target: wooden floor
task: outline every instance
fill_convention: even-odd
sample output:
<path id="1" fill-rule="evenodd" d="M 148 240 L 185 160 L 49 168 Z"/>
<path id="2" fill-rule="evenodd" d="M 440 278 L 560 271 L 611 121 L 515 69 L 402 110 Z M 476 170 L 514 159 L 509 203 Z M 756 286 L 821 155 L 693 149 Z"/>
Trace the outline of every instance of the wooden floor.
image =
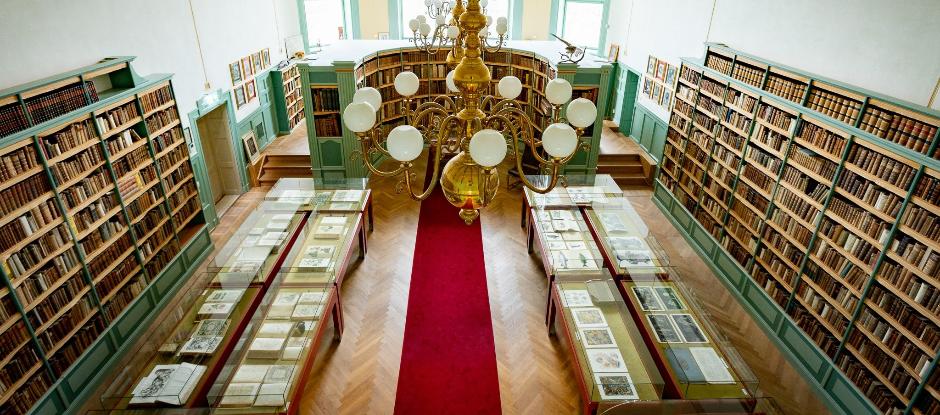
<path id="1" fill-rule="evenodd" d="M 628 154 L 636 154 L 642 150 L 637 143 L 622 133 L 611 128 L 617 126 L 611 121 L 605 119 L 604 124 L 605 128 L 602 130 L 599 153 L 603 155 Z"/>
<path id="2" fill-rule="evenodd" d="M 396 179 L 378 178 L 371 181 L 375 210 L 375 231 L 370 235 L 368 256 L 352 267 L 344 283 L 342 295 L 346 330 L 340 342 L 326 342 L 301 400 L 299 414 L 391 414 L 394 407 L 419 209 L 419 204 L 395 192 Z M 576 414 L 579 410 L 577 386 L 566 352 L 555 338 L 548 336 L 543 322 L 547 282 L 539 261 L 526 253 L 525 234 L 519 226 L 521 191 L 503 188 L 491 205 L 483 211 L 482 220 L 488 287 L 493 322 L 503 414 Z M 823 414 L 828 412 L 808 386 L 746 313 L 702 262 L 687 243 L 652 203 L 648 188 L 625 191 L 638 211 L 680 270 L 686 282 L 704 304 L 758 378 L 763 391 L 774 398 L 786 414 Z M 256 188 L 240 197 L 226 213 L 212 233 L 215 246 L 219 248 L 262 198 L 266 189 Z M 295 131 L 288 143 L 274 142 L 268 149 L 288 149 L 298 145 Z M 194 278 L 191 287 L 199 287 L 199 278 Z M 441 283 L 446 285 L 447 275 L 440 275 Z"/>

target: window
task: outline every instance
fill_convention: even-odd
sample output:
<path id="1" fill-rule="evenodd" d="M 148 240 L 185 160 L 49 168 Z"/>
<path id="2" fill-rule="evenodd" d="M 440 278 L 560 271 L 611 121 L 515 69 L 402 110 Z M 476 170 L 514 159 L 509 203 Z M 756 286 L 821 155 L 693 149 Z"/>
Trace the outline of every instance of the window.
<path id="1" fill-rule="evenodd" d="M 553 0 L 561 3 L 553 3 L 553 9 L 559 10 L 558 15 L 561 19 L 554 20 L 557 26 L 556 33 L 560 33 L 564 39 L 580 47 L 586 47 L 594 51 L 602 49 L 606 39 L 606 24 L 608 4 L 606 0 Z"/>
<path id="2" fill-rule="evenodd" d="M 424 0 L 400 0 L 399 4 L 400 16 L 399 22 L 402 38 L 410 38 L 412 33 L 408 25 L 409 21 L 419 15 L 425 15 L 427 18 L 427 8 L 424 3 Z M 484 14 L 492 16 L 494 22 L 491 31 L 492 35 L 495 36 L 495 22 L 498 17 L 506 17 L 509 21 L 509 29 L 511 34 L 514 29 L 512 26 L 511 7 L 512 0 L 488 0 L 488 4 Z M 434 28 L 435 26 L 434 21 L 428 17 L 428 23 Z M 445 21 L 449 23 L 452 16 L 448 15 Z M 465 6 L 467 1 L 464 1 Z M 515 30 L 522 30 L 520 28 Z"/>
<path id="3" fill-rule="evenodd" d="M 345 2 L 342 0 L 304 0 L 304 7 L 306 22 L 306 30 L 308 43 L 311 47 L 320 44 L 328 44 L 340 39 L 349 39 L 353 37 L 347 30 L 352 26 L 347 22 L 348 16 L 345 9 Z"/>

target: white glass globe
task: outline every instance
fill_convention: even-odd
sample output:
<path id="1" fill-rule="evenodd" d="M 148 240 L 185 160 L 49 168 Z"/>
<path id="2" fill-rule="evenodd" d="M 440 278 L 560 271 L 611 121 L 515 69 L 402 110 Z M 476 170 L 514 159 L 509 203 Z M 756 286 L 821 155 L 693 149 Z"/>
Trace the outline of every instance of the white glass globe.
<path id="1" fill-rule="evenodd" d="M 480 6 L 482 10 L 482 8 L 486 8 L 488 4 L 488 0 L 480 0 L 479 2 L 479 6 Z"/>
<path id="2" fill-rule="evenodd" d="M 419 27 L 419 31 L 422 36 L 427 36 L 431 31 L 431 26 L 427 23 L 420 23 Z"/>
<path id="3" fill-rule="evenodd" d="M 515 99 L 521 93 L 522 87 L 521 81 L 516 76 L 505 76 L 498 81 L 497 89 L 500 96 L 506 99 Z"/>
<path id="4" fill-rule="evenodd" d="M 486 27 L 490 27 L 493 21 L 493 20 L 491 16 L 487 15 L 486 18 Z"/>
<path id="5" fill-rule="evenodd" d="M 438 15 L 435 19 L 436 25 L 440 26 L 445 24 L 445 19 L 444 15 Z"/>
<path id="6" fill-rule="evenodd" d="M 413 95 L 419 90 L 419 79 L 416 74 L 410 71 L 400 72 L 395 78 L 394 83 L 395 90 L 399 94 L 408 97 Z"/>
<path id="7" fill-rule="evenodd" d="M 492 167 L 498 165 L 505 157 L 507 150 L 506 142 L 502 134 L 495 130 L 491 129 L 483 129 L 474 134 L 471 138 L 469 146 L 470 155 L 474 162 L 485 167 Z"/>
<path id="8" fill-rule="evenodd" d="M 420 14 L 416 17 L 416 19 L 419 23 L 426 23 L 426 18 L 424 15 Z"/>
<path id="9" fill-rule="evenodd" d="M 430 7 L 431 5 L 435 3 L 435 1 L 433 0 L 425 0 L 424 3 L 426 7 Z"/>
<path id="10" fill-rule="evenodd" d="M 381 107 L 382 103 L 382 99 L 381 94 L 378 90 L 372 87 L 364 87 L 356 90 L 352 102 L 365 102 L 372 106 L 373 110 L 377 110 Z"/>
<path id="11" fill-rule="evenodd" d="M 577 98 L 568 104 L 566 112 L 566 117 L 569 123 L 575 127 L 580 128 L 586 128 L 594 123 L 597 115 L 597 110 L 595 104 L 590 100 L 583 98 Z"/>
<path id="12" fill-rule="evenodd" d="M 496 28 L 496 33 L 499 35 L 504 35 L 507 33 L 508 29 L 508 25 L 505 23 L 497 23 Z"/>
<path id="13" fill-rule="evenodd" d="M 408 24 L 411 31 L 414 32 L 418 30 L 420 22 L 419 23 L 417 19 L 411 19 Z"/>
<path id="14" fill-rule="evenodd" d="M 446 83 L 448 90 L 455 93 L 460 92 L 459 88 L 457 86 L 454 81 L 454 74 L 455 74 L 454 70 L 451 70 L 446 76 Z"/>
<path id="15" fill-rule="evenodd" d="M 542 145 L 548 154 L 555 158 L 564 158 L 572 154 L 576 148 L 577 144 L 577 135 L 574 129 L 567 124 L 561 123 L 553 123 L 546 128 L 542 135 Z"/>
<path id="16" fill-rule="evenodd" d="M 459 34 L 459 28 L 455 26 L 449 26 L 447 30 L 447 37 L 452 40 L 457 38 Z"/>
<path id="17" fill-rule="evenodd" d="M 545 90 L 546 96 L 550 103 L 557 105 L 562 105 L 570 100 L 572 92 L 572 87 L 568 81 L 560 78 L 555 78 L 547 83 Z"/>
<path id="18" fill-rule="evenodd" d="M 402 162 L 409 162 L 416 159 L 422 152 L 424 142 L 421 133 L 415 127 L 408 125 L 401 125 L 394 128 L 389 134 L 387 142 L 388 150 L 391 156 L 395 159 Z"/>
<path id="19" fill-rule="evenodd" d="M 374 108 L 366 102 L 353 102 L 347 106 L 342 116 L 344 124 L 348 128 L 355 133 L 363 133 L 370 130 L 375 123 L 376 115 Z"/>
<path id="20" fill-rule="evenodd" d="M 499 17 L 496 19 L 497 24 L 508 24 L 508 19 L 505 17 L 501 17 L 503 16 Z"/>

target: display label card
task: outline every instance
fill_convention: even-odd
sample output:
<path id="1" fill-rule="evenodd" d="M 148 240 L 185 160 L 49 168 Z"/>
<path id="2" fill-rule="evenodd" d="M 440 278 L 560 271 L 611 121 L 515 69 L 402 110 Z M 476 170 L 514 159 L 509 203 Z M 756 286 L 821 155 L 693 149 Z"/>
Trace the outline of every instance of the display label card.
<path id="1" fill-rule="evenodd" d="M 691 347 L 689 349 L 692 355 L 702 372 L 706 380 L 710 383 L 735 383 L 734 379 L 723 359 L 717 353 L 712 347 Z"/>
<path id="2" fill-rule="evenodd" d="M 592 372 L 597 373 L 627 372 L 628 370 L 624 360 L 618 348 L 597 348 L 595 349 L 587 349 L 585 350 Z"/>

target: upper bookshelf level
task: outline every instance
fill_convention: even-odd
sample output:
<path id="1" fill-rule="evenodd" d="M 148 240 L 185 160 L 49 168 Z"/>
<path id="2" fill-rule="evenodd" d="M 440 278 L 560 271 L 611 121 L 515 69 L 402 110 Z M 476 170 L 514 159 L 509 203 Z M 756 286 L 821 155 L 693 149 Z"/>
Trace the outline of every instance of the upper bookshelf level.
<path id="1" fill-rule="evenodd" d="M 703 65 L 753 87 L 775 95 L 798 105 L 801 111 L 808 110 L 838 123 L 840 127 L 850 127 L 853 134 L 858 130 L 868 136 L 896 144 L 903 155 L 909 152 L 921 154 L 940 161 L 940 112 L 923 106 L 901 100 L 751 55 L 717 43 L 706 43 L 706 52 Z"/>

